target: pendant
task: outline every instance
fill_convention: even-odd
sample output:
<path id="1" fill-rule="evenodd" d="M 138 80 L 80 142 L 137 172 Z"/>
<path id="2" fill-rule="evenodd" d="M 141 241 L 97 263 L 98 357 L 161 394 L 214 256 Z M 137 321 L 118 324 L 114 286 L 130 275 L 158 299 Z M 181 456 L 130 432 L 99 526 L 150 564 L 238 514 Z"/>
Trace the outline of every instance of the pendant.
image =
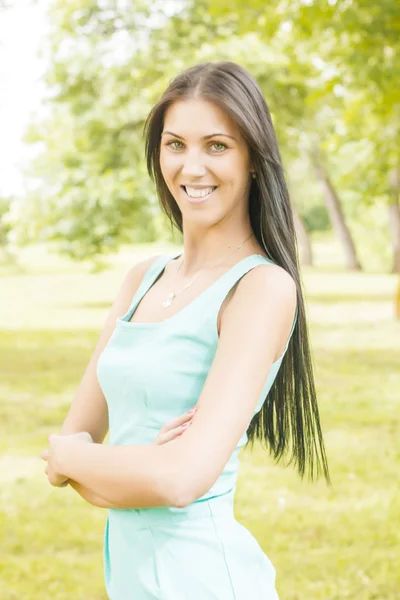
<path id="1" fill-rule="evenodd" d="M 168 297 L 162 302 L 162 306 L 165 308 L 166 308 L 171 305 L 175 296 L 174 292 L 170 293 Z"/>

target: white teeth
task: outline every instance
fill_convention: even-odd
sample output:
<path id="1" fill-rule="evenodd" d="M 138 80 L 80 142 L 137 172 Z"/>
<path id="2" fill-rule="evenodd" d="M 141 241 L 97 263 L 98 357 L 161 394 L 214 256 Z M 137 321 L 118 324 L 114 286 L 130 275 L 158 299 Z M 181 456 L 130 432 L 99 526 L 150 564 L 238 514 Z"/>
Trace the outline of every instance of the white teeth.
<path id="1" fill-rule="evenodd" d="M 204 197 L 210 194 L 214 189 L 213 187 L 205 188 L 201 189 L 193 188 L 186 186 L 186 191 L 188 195 L 188 196 L 196 198 L 203 197 Z"/>

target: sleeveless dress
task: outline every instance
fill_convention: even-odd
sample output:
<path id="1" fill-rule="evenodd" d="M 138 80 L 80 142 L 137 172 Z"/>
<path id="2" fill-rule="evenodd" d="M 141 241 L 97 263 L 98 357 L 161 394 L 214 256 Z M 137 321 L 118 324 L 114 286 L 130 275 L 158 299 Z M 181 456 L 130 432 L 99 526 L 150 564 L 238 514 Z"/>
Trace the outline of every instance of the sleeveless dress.
<path id="1" fill-rule="evenodd" d="M 239 464 L 238 453 L 248 439 L 245 430 L 233 453 L 217 481 L 205 495 L 184 508 L 164 507 L 109 509 L 105 526 L 103 559 L 106 590 L 110 600 L 278 600 L 275 584 L 275 569 L 252 534 L 235 519 L 233 507 Z M 163 425 L 196 405 L 211 366 L 218 345 L 217 316 L 223 300 L 237 281 L 251 269 L 259 265 L 274 262 L 259 254 L 253 254 L 241 260 L 175 315 L 160 322 L 150 323 L 129 322 L 141 299 L 162 274 L 167 263 L 182 253 L 171 256 L 163 255 L 157 258 L 147 270 L 126 314 L 117 319 L 115 329 L 98 361 L 97 376 L 107 402 L 109 414 L 109 445 L 151 444 Z M 258 400 L 254 415 L 259 411 L 276 376 L 289 343 L 297 317 L 297 310 L 284 352 L 272 365 Z"/>

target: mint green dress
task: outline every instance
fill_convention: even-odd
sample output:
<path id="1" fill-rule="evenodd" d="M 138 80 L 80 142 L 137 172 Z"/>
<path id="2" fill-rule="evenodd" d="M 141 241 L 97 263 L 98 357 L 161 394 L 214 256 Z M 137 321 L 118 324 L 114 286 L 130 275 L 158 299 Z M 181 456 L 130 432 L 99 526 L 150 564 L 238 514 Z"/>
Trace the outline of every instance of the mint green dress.
<path id="1" fill-rule="evenodd" d="M 248 439 L 245 430 L 218 480 L 206 494 L 185 508 L 167 507 L 120 509 L 109 509 L 104 534 L 104 574 L 107 593 L 111 600 L 278 600 L 275 586 L 275 568 L 251 533 L 235 519 L 233 507 L 239 464 L 238 453 Z M 109 414 L 109 445 L 151 444 L 162 426 L 196 405 L 214 358 L 218 344 L 217 315 L 224 298 L 237 281 L 251 269 L 272 261 L 257 253 L 242 259 L 178 313 L 158 323 L 129 323 L 130 319 L 143 296 L 162 274 L 167 263 L 181 253 L 171 256 L 163 255 L 157 258 L 146 272 L 126 314 L 117 319 L 115 329 L 98 362 L 97 369 L 98 379 L 107 401 Z M 276 376 L 287 348 L 297 317 L 297 313 L 283 354 L 272 366 L 259 397 L 254 414 L 259 411 Z"/>

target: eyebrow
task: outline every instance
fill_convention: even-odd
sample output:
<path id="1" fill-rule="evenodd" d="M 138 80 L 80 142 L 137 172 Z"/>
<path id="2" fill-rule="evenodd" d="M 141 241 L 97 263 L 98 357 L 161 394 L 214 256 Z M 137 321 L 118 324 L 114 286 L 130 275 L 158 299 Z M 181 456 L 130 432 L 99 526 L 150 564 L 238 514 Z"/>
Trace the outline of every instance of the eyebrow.
<path id="1" fill-rule="evenodd" d="M 228 137 L 236 141 L 236 140 L 237 139 L 230 135 L 218 132 L 216 133 L 215 133 L 204 136 L 203 137 L 202 139 L 209 139 L 216 136 L 223 136 Z M 163 131 L 161 135 L 161 136 L 165 134 L 169 134 L 175 137 L 182 139 L 184 139 L 183 137 L 170 131 Z"/>

